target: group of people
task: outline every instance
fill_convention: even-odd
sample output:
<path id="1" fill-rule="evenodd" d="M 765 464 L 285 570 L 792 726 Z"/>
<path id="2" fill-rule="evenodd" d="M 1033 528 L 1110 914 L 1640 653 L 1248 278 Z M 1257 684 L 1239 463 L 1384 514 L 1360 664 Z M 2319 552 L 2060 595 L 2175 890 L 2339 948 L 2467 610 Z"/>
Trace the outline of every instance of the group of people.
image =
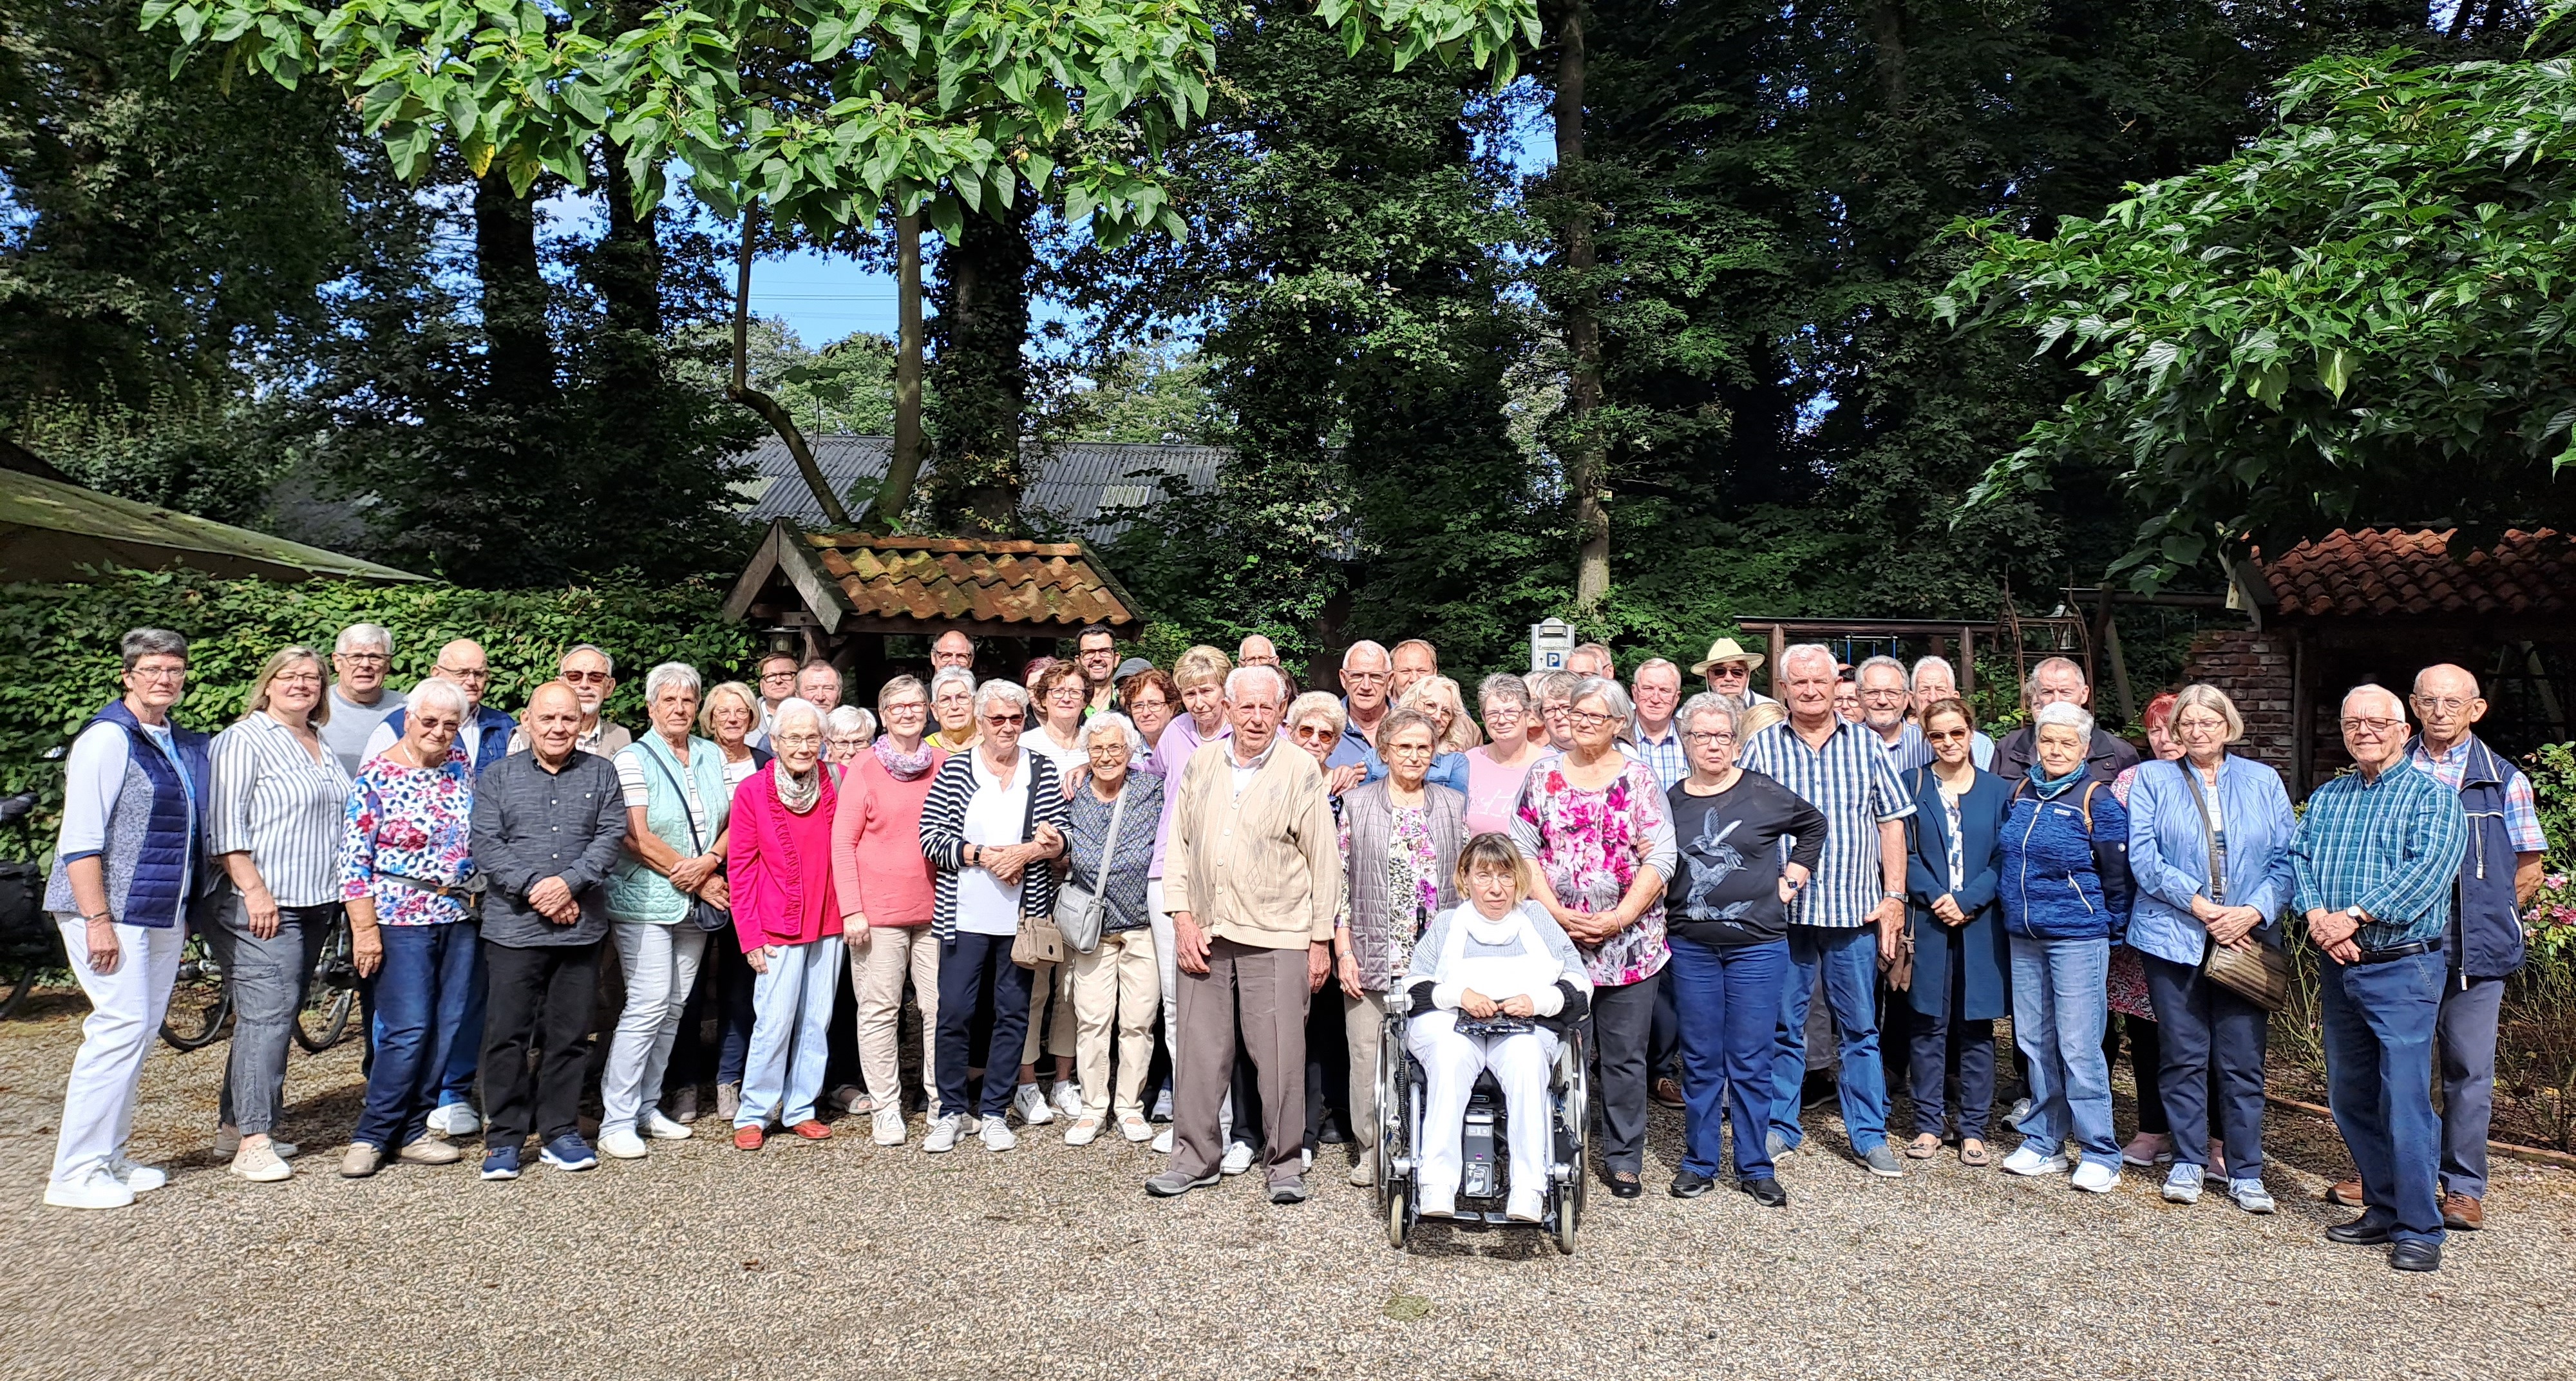
<path id="1" fill-rule="evenodd" d="M 1509 1216 L 1541 1216 L 1549 1068 L 1574 1025 L 1588 1032 L 1607 1190 L 1640 1196 L 1648 1104 L 1682 1108 L 1686 1147 L 1669 1192 L 1696 1198 L 1726 1179 L 1763 1206 L 1786 1206 L 1777 1165 L 1809 1147 L 1802 1112 L 1829 1081 L 1858 1167 L 1890 1178 L 1952 1146 L 1960 1163 L 2107 1192 L 2128 1166 L 2160 1166 L 2163 1197 L 2188 1205 L 2214 1183 L 2244 1211 L 2273 1211 L 2261 1172 L 2267 997 L 2293 922 L 2318 949 L 2333 1105 L 2360 1175 L 2334 1191 L 2363 1212 L 2329 1234 L 2433 1270 L 2446 1229 L 2480 1226 L 2497 1007 L 2544 847 L 2527 779 L 2472 732 L 2485 707 L 2470 672 L 2428 668 L 2409 699 L 2367 684 L 2343 701 L 2350 772 L 2320 786 L 2299 816 L 2274 769 L 2231 750 L 2245 726 L 2223 690 L 2195 683 L 2149 705 L 2147 755 L 2095 725 L 2081 667 L 2044 661 L 2023 688 L 2027 722 L 1997 741 L 1979 729 L 1949 664 L 1788 647 L 1765 697 L 1750 684 L 1765 658 L 1723 638 L 1690 671 L 1655 657 L 1618 680 L 1609 648 L 1586 644 L 1563 670 L 1483 678 L 1472 711 L 1427 641 L 1351 646 L 1334 692 L 1298 690 L 1267 639 L 1185 651 L 1168 670 L 1119 655 L 1110 629 L 1084 629 L 1071 657 L 980 680 L 962 632 L 933 643 L 930 676 L 887 679 L 871 712 L 845 705 L 837 667 L 772 653 L 747 685 L 667 662 L 646 673 L 641 737 L 602 718 L 615 664 L 599 647 L 570 648 L 515 718 L 490 705 L 484 649 L 454 641 L 405 695 L 386 687 L 392 635 L 358 624 L 331 649 L 281 648 L 254 675 L 241 719 L 210 739 L 171 719 L 188 677 L 185 640 L 150 628 L 123 638 L 123 684 L 73 742 L 62 835 L 47 900 L 93 1008 L 69 1083 L 48 1204 L 116 1208 L 164 1181 L 125 1155 L 139 1072 L 191 928 L 215 948 L 237 1011 L 215 1143 L 245 1180 L 288 1179 L 298 1149 L 278 1139 L 288 1035 L 321 944 L 345 915 L 366 1001 L 367 1095 L 339 1173 L 457 1162 L 480 1131 L 484 1179 L 516 1178 L 526 1152 L 570 1172 L 692 1135 L 701 1100 L 674 1053 L 713 1029 L 715 1110 L 744 1152 L 860 1113 L 880 1146 L 909 1139 L 901 1014 L 917 1009 L 924 1151 L 1011 1150 L 1021 1129 L 1063 1121 L 1073 1146 L 1116 1133 L 1170 1155 L 1145 1189 L 1173 1197 L 1259 1167 L 1274 1203 L 1301 1202 L 1319 1145 L 1353 1142 L 1352 1184 L 1379 1178 L 1375 1069 L 1391 1003 L 1427 1084 L 1415 1169 L 1422 1213 L 1451 1213 L 1460 1192 L 1458 1113 L 1487 1069 L 1511 1103 Z M 2009 1018 L 2025 1099 L 2006 1113 L 2019 1145 L 1996 1157 L 1997 1020 Z M 2114 1135 L 2109 1067 L 2125 1035 L 2137 1078 L 2140 1135 Z M 1911 1091 L 1913 1137 L 1890 1142 L 1891 1074 Z M 595 1141 L 578 1120 L 593 1065 L 602 1109 Z"/>

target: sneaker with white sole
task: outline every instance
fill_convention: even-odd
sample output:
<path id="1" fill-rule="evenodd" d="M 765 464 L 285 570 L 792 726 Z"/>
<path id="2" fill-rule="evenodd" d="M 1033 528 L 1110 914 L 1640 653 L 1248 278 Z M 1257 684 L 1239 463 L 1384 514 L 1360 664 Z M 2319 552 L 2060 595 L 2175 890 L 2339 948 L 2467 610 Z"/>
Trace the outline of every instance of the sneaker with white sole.
<path id="1" fill-rule="evenodd" d="M 1009 1151 L 1016 1147 L 1018 1138 L 1008 1128 L 1004 1119 L 993 1118 L 986 1120 L 981 1132 L 981 1139 L 988 1150 L 997 1153 Z"/>
<path id="2" fill-rule="evenodd" d="M 2110 1192 L 2120 1181 L 2120 1171 L 2116 1165 L 2108 1165 L 2094 1161 L 2086 1161 L 2075 1168 L 2071 1182 L 2073 1188 L 2085 1192 L 2098 1194 Z"/>
<path id="3" fill-rule="evenodd" d="M 667 1116 L 657 1107 L 648 1110 L 640 1121 L 638 1130 L 648 1139 L 665 1140 L 687 1139 L 693 1137 L 693 1128 L 686 1123 Z"/>
<path id="4" fill-rule="evenodd" d="M 1165 1126 L 1154 1134 L 1150 1147 L 1151 1152 L 1168 1155 L 1172 1153 L 1175 1139 L 1173 1130 L 1169 1126 Z"/>
<path id="5" fill-rule="evenodd" d="M 871 1133 L 874 1144 L 889 1147 L 901 1146 L 905 1143 L 907 1132 L 906 1120 L 899 1108 L 892 1106 L 879 1106 L 871 1115 Z"/>
<path id="6" fill-rule="evenodd" d="M 231 1173 L 251 1182 L 270 1183 L 286 1180 L 292 1176 L 292 1169 L 275 1152 L 273 1142 L 241 1146 L 232 1157 L 229 1168 Z"/>
<path id="7" fill-rule="evenodd" d="M 1143 1143 L 1152 1139 L 1155 1134 L 1150 1122 L 1142 1116 L 1130 1113 L 1119 1117 L 1118 1124 L 1122 1136 L 1131 1143 Z"/>
<path id="8" fill-rule="evenodd" d="M 2275 1210 L 2275 1201 L 2260 1179 L 2230 1180 L 2228 1188 L 2229 1197 L 2242 1210 L 2252 1214 L 2272 1214 Z"/>
<path id="9" fill-rule="evenodd" d="M 1238 1141 L 1229 1144 L 1222 1157 L 1219 1168 L 1222 1175 L 1231 1176 L 1243 1174 L 1251 1168 L 1255 1155 L 1254 1147 Z"/>
<path id="10" fill-rule="evenodd" d="M 643 1138 L 632 1128 L 618 1128 L 601 1131 L 596 1146 L 600 1153 L 612 1158 L 624 1160 L 636 1160 L 646 1158 L 649 1152 Z"/>
<path id="11" fill-rule="evenodd" d="M 1013 1093 L 1012 1108 L 1026 1126 L 1043 1126 L 1053 1121 L 1055 1113 L 1039 1086 L 1033 1083 L 1018 1085 Z"/>
<path id="12" fill-rule="evenodd" d="M 541 1162 L 552 1169 L 569 1172 L 580 1172 L 595 1169 L 599 1161 L 589 1145 L 577 1132 L 567 1132 L 558 1135 L 545 1144 L 540 1154 Z"/>
<path id="13" fill-rule="evenodd" d="M 1167 1122 L 1171 1120 L 1173 1112 L 1173 1094 L 1170 1086 L 1166 1084 L 1158 1091 L 1149 1114 L 1149 1120 L 1156 1122 Z"/>
<path id="14" fill-rule="evenodd" d="M 1082 1115 L 1083 1103 L 1080 1088 L 1075 1080 L 1058 1080 L 1049 1092 L 1050 1102 L 1057 1113 L 1068 1118 L 1076 1118 Z"/>
<path id="15" fill-rule="evenodd" d="M 2007 1156 L 1999 1166 L 2005 1174 L 2029 1177 L 2063 1174 L 2069 1169 L 2070 1160 L 2064 1153 L 2044 1154 L 2026 1144 Z"/>
<path id="16" fill-rule="evenodd" d="M 923 1143 L 923 1151 L 932 1154 L 942 1154 L 953 1150 L 961 1134 L 961 1115 L 950 1114 L 936 1117 L 932 1119 Z"/>
<path id="17" fill-rule="evenodd" d="M 164 1187 L 167 1182 L 167 1174 L 158 1167 L 139 1164 L 119 1154 L 111 1161 L 109 1169 L 111 1175 L 133 1193 L 140 1195 Z"/>
<path id="18" fill-rule="evenodd" d="M 481 1130 L 481 1120 L 473 1107 L 465 1103 L 446 1104 L 434 1110 L 427 1119 L 427 1131 L 453 1137 L 472 1136 Z"/>
<path id="19" fill-rule="evenodd" d="M 1084 1115 L 1074 1119 L 1064 1138 L 1066 1145 L 1078 1147 L 1089 1145 L 1096 1141 L 1104 1126 L 1104 1120 L 1096 1116 Z"/>
<path id="20" fill-rule="evenodd" d="M 1904 1178 L 1905 1171 L 1901 1162 L 1891 1147 L 1883 1143 L 1860 1155 L 1860 1159 L 1866 1170 L 1873 1176 L 1884 1178 Z"/>
<path id="21" fill-rule="evenodd" d="M 2205 1177 L 2201 1166 L 2177 1163 L 2171 1167 L 2160 1189 L 2161 1197 L 2168 1202 L 2184 1205 L 2196 1204 L 2202 1196 Z"/>
<path id="22" fill-rule="evenodd" d="M 78 1182 L 67 1184 L 48 1183 L 42 1201 L 48 1206 L 65 1208 L 102 1210 L 126 1207 L 135 1202 L 135 1193 L 104 1168 L 95 1168 Z"/>

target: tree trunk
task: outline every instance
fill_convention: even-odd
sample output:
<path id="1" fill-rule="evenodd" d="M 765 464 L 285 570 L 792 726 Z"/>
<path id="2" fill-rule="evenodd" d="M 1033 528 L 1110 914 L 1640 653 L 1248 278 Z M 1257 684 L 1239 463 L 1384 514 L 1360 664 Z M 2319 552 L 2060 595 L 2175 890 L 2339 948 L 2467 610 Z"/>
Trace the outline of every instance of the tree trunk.
<path id="1" fill-rule="evenodd" d="M 1035 199 L 1025 194 L 998 215 L 967 215 L 961 242 L 943 248 L 934 326 L 938 355 L 931 362 L 941 414 L 935 466 L 928 482 L 936 521 L 944 530 L 997 534 L 1019 530 L 1019 503 L 1028 478 L 1022 452 L 1022 421 L 1029 385 L 1024 349 L 1029 327 L 1028 291 L 1036 261 L 1027 230 Z"/>
<path id="2" fill-rule="evenodd" d="M 737 256 L 737 279 L 732 324 L 732 371 L 725 395 L 759 414 L 782 439 L 824 515 L 835 531 L 846 531 L 853 526 L 850 515 L 813 458 L 809 444 L 785 409 L 766 393 L 749 386 L 747 358 L 749 298 L 760 210 L 756 205 L 745 210 Z"/>
<path id="3" fill-rule="evenodd" d="M 1575 281 L 1558 314 L 1572 362 L 1565 408 L 1569 454 L 1567 481 L 1573 500 L 1578 549 L 1575 601 L 1578 611 L 1591 612 L 1606 595 L 1610 582 L 1606 442 L 1597 434 L 1595 417 L 1602 402 L 1599 329 L 1589 277 L 1595 262 L 1589 189 L 1582 175 L 1586 57 L 1582 0 L 1570 0 L 1560 24 L 1554 115 L 1557 179 L 1568 197 L 1559 239 L 1563 266 Z"/>
<path id="4" fill-rule="evenodd" d="M 1886 114 L 1892 118 L 1901 114 L 1906 104 L 1906 57 L 1905 34 L 1906 13 L 1903 0 L 1877 0 L 1872 9 L 1872 39 L 1875 69 Z"/>
<path id="5" fill-rule="evenodd" d="M 496 170 L 477 180 L 474 202 L 476 265 L 486 343 L 487 388 L 496 402 L 535 407 L 553 401 L 558 392 L 555 360 L 547 319 L 547 289 L 541 272 L 532 199 L 515 195 L 505 175 Z"/>
<path id="6" fill-rule="evenodd" d="M 600 345 L 602 356 L 600 377 L 608 399 L 635 404 L 631 407 L 612 407 L 605 419 L 633 418 L 641 431 L 628 440 L 640 451 L 663 445 L 652 411 L 641 406 L 642 400 L 658 395 L 665 386 L 661 349 L 663 328 L 660 289 L 664 268 L 659 236 L 660 210 L 640 216 L 633 210 L 634 187 L 622 161 L 611 152 L 606 177 L 607 231 L 591 256 L 585 275 L 602 300 L 607 331 Z"/>
<path id="7" fill-rule="evenodd" d="M 896 217 L 899 332 L 895 371 L 895 405 L 893 442 L 888 471 L 869 513 L 866 527 L 875 532 L 891 533 L 917 486 L 922 462 L 923 438 L 921 403 L 923 371 L 923 329 L 921 263 L 921 218 L 917 213 Z"/>

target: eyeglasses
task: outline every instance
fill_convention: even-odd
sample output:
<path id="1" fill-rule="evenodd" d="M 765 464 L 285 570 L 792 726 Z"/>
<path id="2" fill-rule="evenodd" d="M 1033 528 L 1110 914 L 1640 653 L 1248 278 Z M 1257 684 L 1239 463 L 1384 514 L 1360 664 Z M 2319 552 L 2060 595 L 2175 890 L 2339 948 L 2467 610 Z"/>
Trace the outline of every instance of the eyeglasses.
<path id="1" fill-rule="evenodd" d="M 302 674 L 280 675 L 272 679 L 272 686 L 295 686 L 318 688 L 323 684 L 323 678 L 317 674 L 303 673 Z"/>
<path id="2" fill-rule="evenodd" d="M 1024 719 L 1019 713 L 1003 713 L 992 715 L 981 716 L 981 721 L 988 726 L 999 728 L 1020 725 Z"/>
<path id="3" fill-rule="evenodd" d="M 1129 702 L 1129 710 L 1134 711 L 1157 710 L 1168 709 L 1169 703 L 1167 699 L 1156 697 L 1149 699 L 1140 698 Z"/>
<path id="4" fill-rule="evenodd" d="M 1089 757 L 1096 761 L 1124 761 L 1129 755 L 1129 748 L 1123 743 L 1110 742 L 1094 744 L 1087 751 Z"/>
<path id="5" fill-rule="evenodd" d="M 1427 759 L 1433 755 L 1434 749 L 1428 745 L 1400 745 L 1391 745 L 1384 750 L 1384 756 L 1391 758 L 1401 757 Z"/>
<path id="6" fill-rule="evenodd" d="M 2403 728 L 2405 722 L 2399 719 L 2346 717 L 2339 722 L 2344 732 L 2361 734 L 2370 737 L 2378 737 Z"/>
<path id="7" fill-rule="evenodd" d="M 793 683 L 798 673 L 792 669 L 783 671 L 763 673 L 759 679 L 764 685 L 774 682 Z"/>
<path id="8" fill-rule="evenodd" d="M 1711 667 L 1706 674 L 1711 679 L 1730 679 L 1749 678 L 1750 668 L 1743 663 L 1725 663 Z"/>
<path id="9" fill-rule="evenodd" d="M 1690 744 L 1712 744 L 1733 742 L 1735 735 L 1730 731 L 1711 731 L 1709 732 L 1688 732 L 1682 735 L 1684 742 Z"/>
<path id="10" fill-rule="evenodd" d="M 354 666 L 384 666 L 389 664 L 390 659 L 387 653 L 333 653 L 334 661 L 342 661 Z"/>
<path id="11" fill-rule="evenodd" d="M 1613 722 L 1616 717 L 1608 714 L 1567 710 L 1565 714 L 1568 725 L 1579 729 L 1592 730 Z"/>
<path id="12" fill-rule="evenodd" d="M 144 681 L 181 681 L 186 677 L 188 668 L 184 664 L 177 666 L 139 666 L 129 669 L 128 674 Z"/>
<path id="13" fill-rule="evenodd" d="M 926 703 L 921 701 L 906 701 L 887 704 L 881 707 L 884 714 L 890 718 L 899 714 L 916 714 L 925 713 L 927 709 Z"/>
<path id="14" fill-rule="evenodd" d="M 1328 725 L 1299 725 L 1291 731 L 1292 738 L 1300 742 L 1330 742 L 1338 736 Z"/>
<path id="15" fill-rule="evenodd" d="M 2417 695 L 2410 698 L 2412 703 L 2420 712 L 2462 713 L 2475 703 L 2474 698 L 2446 697 L 2432 697 Z"/>
<path id="16" fill-rule="evenodd" d="M 1078 653 L 1080 660 L 1089 661 L 1096 659 L 1107 659 L 1115 656 L 1115 647 L 1110 648 L 1086 649 Z"/>
<path id="17" fill-rule="evenodd" d="M 565 670 L 558 673 L 560 679 L 571 684 L 607 684 L 611 678 L 609 672 L 600 670 L 580 671 Z"/>
<path id="18" fill-rule="evenodd" d="M 810 733 L 782 733 L 772 732 L 771 739 L 773 744 L 781 748 L 794 747 L 811 747 L 819 745 L 822 741 L 822 736 Z"/>
<path id="19" fill-rule="evenodd" d="M 1971 731 L 1962 728 L 1952 730 L 1926 732 L 1925 737 L 1928 743 L 1944 743 L 1968 740 L 1972 737 Z"/>
<path id="20" fill-rule="evenodd" d="M 2226 727 L 2223 720 L 2213 717 L 2195 717 L 2175 720 L 2172 727 L 2176 734 L 2223 733 Z"/>
<path id="21" fill-rule="evenodd" d="M 490 674 L 487 668 L 458 669 L 439 665 L 434 668 L 438 675 L 455 682 L 488 682 Z"/>

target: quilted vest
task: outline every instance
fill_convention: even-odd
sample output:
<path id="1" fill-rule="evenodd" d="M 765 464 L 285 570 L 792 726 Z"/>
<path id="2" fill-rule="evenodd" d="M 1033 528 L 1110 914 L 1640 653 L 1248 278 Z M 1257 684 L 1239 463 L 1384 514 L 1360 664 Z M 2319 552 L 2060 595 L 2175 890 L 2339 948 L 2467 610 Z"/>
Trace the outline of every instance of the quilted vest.
<path id="1" fill-rule="evenodd" d="M 110 812 L 103 862 L 109 912 L 120 923 L 164 929 L 183 922 L 189 892 L 202 890 L 209 881 L 203 831 L 209 806 L 210 742 L 208 736 L 171 724 L 172 747 L 185 767 L 185 776 L 120 698 L 99 709 L 82 730 L 101 723 L 118 725 L 128 736 L 128 761 L 124 780 Z M 67 859 L 58 855 L 47 889 L 46 910 L 73 916 L 80 910 L 70 888 Z"/>

